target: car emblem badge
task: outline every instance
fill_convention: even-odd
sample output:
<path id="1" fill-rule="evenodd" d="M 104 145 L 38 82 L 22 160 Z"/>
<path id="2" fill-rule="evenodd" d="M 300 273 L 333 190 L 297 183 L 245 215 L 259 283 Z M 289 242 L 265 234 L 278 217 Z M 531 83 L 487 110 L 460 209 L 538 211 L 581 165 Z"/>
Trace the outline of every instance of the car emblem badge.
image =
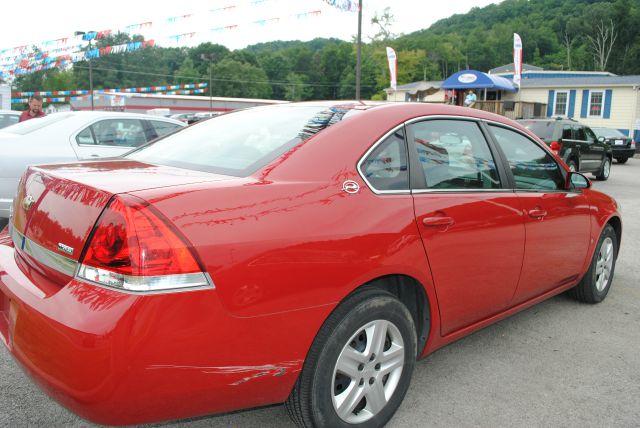
<path id="1" fill-rule="evenodd" d="M 350 194 L 354 194 L 359 192 L 360 188 L 359 184 L 356 182 L 352 180 L 348 180 L 343 183 L 343 185 L 342 190 Z"/>
<path id="2" fill-rule="evenodd" d="M 32 195 L 28 195 L 23 199 L 22 203 L 22 207 L 23 207 L 25 211 L 29 211 L 33 206 L 35 204 L 35 200 L 33 196 Z"/>
<path id="3" fill-rule="evenodd" d="M 71 247 L 61 243 L 58 243 L 57 245 L 59 250 L 69 255 L 73 255 L 74 249 Z"/>

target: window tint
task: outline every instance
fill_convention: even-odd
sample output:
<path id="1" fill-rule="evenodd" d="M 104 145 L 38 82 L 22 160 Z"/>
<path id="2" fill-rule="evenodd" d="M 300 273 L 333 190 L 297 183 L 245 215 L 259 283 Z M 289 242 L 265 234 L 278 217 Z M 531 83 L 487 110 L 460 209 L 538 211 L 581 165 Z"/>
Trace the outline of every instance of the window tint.
<path id="1" fill-rule="evenodd" d="M 490 125 L 497 142 L 505 154 L 514 178 L 517 189 L 534 190 L 556 190 L 564 188 L 564 179 L 559 167 L 550 154 L 529 139 L 518 133 L 501 127 Z"/>
<path id="2" fill-rule="evenodd" d="M 182 128 L 181 126 L 173 123 L 155 120 L 150 121 L 158 137 L 161 137 Z"/>
<path id="3" fill-rule="evenodd" d="M 583 129 L 586 136 L 586 140 L 592 143 L 594 143 L 597 139 L 596 135 L 594 133 L 590 128 L 584 127 Z"/>
<path id="4" fill-rule="evenodd" d="M 88 127 L 82 131 L 76 136 L 76 140 L 78 144 L 88 144 L 92 145 L 96 144 L 90 127 Z"/>
<path id="5" fill-rule="evenodd" d="M 414 140 L 410 142 L 415 148 L 426 179 L 426 189 L 496 189 L 501 187 L 499 178 L 495 163 L 488 146 L 476 122 L 457 120 L 428 120 L 410 125 L 410 134 Z"/>
<path id="6" fill-rule="evenodd" d="M 527 129 L 532 132 L 541 139 L 550 142 L 552 139 L 555 128 L 556 122 L 555 120 L 532 121 L 522 120 L 518 122 Z"/>
<path id="7" fill-rule="evenodd" d="M 567 125 L 565 125 L 563 126 L 562 137 L 560 138 L 565 139 L 573 139 L 572 135 L 571 126 Z"/>
<path id="8" fill-rule="evenodd" d="M 376 147 L 374 151 L 361 163 L 360 170 L 363 175 L 370 184 L 377 190 L 383 191 L 394 190 L 409 190 L 408 179 L 407 156 L 403 130 L 397 130 Z"/>
<path id="9" fill-rule="evenodd" d="M 91 126 L 96 140 L 95 144 L 102 145 L 130 147 L 136 147 L 146 142 L 143 125 L 141 121 L 136 119 L 107 119 L 95 123 Z"/>
<path id="10" fill-rule="evenodd" d="M 573 125 L 574 133 L 574 138 L 575 140 L 586 141 L 587 137 L 585 133 L 584 127 L 578 125 L 574 126 Z"/>

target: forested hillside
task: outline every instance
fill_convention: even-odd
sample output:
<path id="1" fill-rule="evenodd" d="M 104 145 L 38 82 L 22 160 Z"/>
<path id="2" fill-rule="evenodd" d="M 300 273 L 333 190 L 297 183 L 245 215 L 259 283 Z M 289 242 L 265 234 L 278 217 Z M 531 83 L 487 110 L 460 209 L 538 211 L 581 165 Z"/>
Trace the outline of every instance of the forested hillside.
<path id="1" fill-rule="evenodd" d="M 501 4 L 472 9 L 468 14 L 454 16 L 437 22 L 428 29 L 405 35 L 395 36 L 384 30 L 363 45 L 362 98 L 382 99 L 389 84 L 385 46 L 395 47 L 398 58 L 398 84 L 425 79 L 438 81 L 461 69 L 470 68 L 485 71 L 512 61 L 513 32 L 521 34 L 524 48 L 524 62 L 553 70 L 604 70 L 619 74 L 640 74 L 640 32 L 636 29 L 640 22 L 640 0 L 597 1 L 593 0 L 504 0 Z M 93 60 L 94 88 L 115 88 L 199 82 L 207 82 L 211 71 L 213 96 L 289 99 L 294 100 L 353 98 L 355 91 L 355 44 L 333 39 L 317 39 L 309 42 L 283 41 L 256 44 L 240 50 L 231 51 L 220 45 L 206 43 L 193 48 L 148 47 L 131 53 L 113 54 Z M 80 62 L 68 71 L 51 70 L 17 78 L 14 86 L 20 90 L 88 89 L 88 64 Z M 132 40 L 127 35 L 119 34 L 99 41 L 98 46 L 108 46 Z M 381 29 L 388 27 L 393 20 L 393 7 L 379 19 Z M 427 4 L 419 11 L 428 15 Z"/>

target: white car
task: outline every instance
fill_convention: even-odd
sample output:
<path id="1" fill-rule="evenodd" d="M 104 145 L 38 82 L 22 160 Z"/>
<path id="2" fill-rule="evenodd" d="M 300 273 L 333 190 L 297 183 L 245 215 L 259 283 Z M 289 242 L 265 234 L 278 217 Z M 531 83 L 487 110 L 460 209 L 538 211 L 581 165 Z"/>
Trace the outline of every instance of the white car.
<path id="1" fill-rule="evenodd" d="M 8 110 L 0 110 L 0 129 L 16 124 L 19 120 L 21 113 L 20 111 Z"/>
<path id="2" fill-rule="evenodd" d="M 0 228 L 10 214 L 10 208 L 20 177 L 29 165 L 120 156 L 145 143 L 178 130 L 186 126 L 183 122 L 167 118 L 133 113 L 107 112 L 61 112 L 15 124 L 0 130 Z"/>

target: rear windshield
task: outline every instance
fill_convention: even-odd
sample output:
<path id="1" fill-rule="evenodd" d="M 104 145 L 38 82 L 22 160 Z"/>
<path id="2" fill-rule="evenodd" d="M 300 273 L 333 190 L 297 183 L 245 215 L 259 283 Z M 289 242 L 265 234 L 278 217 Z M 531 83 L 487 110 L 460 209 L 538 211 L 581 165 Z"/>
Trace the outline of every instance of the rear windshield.
<path id="1" fill-rule="evenodd" d="M 286 152 L 323 129 L 343 119 L 347 113 L 354 111 L 351 106 L 322 107 L 316 106 L 287 105 L 260 107 L 230 113 L 199 123 L 126 155 L 127 158 L 147 163 L 164 165 L 234 176 L 248 176 Z"/>
<path id="2" fill-rule="evenodd" d="M 626 138 L 627 136 L 620 131 L 616 129 L 606 128 L 591 128 L 594 133 L 599 137 L 612 138 Z"/>
<path id="3" fill-rule="evenodd" d="M 553 134 L 555 127 L 556 122 L 550 121 L 528 121 L 524 120 L 519 122 L 520 124 L 532 132 L 542 140 L 550 140 L 553 138 Z"/>
<path id="4" fill-rule="evenodd" d="M 4 132 L 9 132 L 14 134 L 25 135 L 43 128 L 50 125 L 50 124 L 64 120 L 72 116 L 72 113 L 57 113 L 49 115 L 40 118 L 35 118 L 15 124 L 3 129 Z"/>

